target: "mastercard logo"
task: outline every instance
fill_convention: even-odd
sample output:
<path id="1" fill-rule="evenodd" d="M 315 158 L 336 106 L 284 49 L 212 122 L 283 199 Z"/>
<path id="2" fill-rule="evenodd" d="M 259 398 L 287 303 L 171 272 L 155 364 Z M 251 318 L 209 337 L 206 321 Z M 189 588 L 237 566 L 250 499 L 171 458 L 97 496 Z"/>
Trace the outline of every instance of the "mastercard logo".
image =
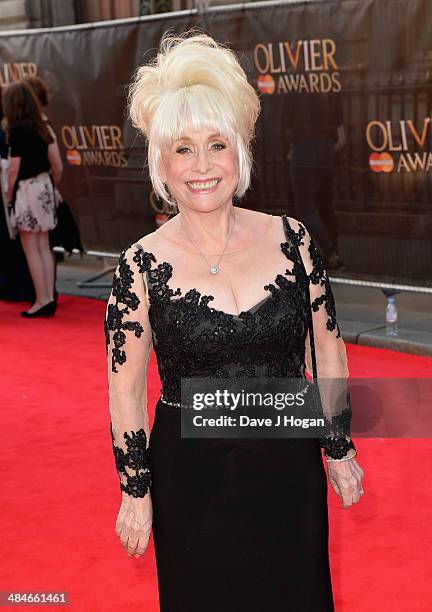
<path id="1" fill-rule="evenodd" d="M 81 165 L 82 162 L 81 155 L 77 150 L 70 149 L 66 151 L 66 157 L 69 164 L 74 165 Z"/>
<path id="2" fill-rule="evenodd" d="M 372 153 L 369 157 L 369 165 L 372 171 L 378 173 L 384 172 L 385 173 L 391 173 L 394 168 L 394 161 L 392 156 L 388 153 Z"/>
<path id="3" fill-rule="evenodd" d="M 275 83 L 273 78 L 271 75 L 267 74 L 268 75 L 260 75 L 257 82 L 260 92 L 266 94 L 273 94 L 275 90 Z"/>

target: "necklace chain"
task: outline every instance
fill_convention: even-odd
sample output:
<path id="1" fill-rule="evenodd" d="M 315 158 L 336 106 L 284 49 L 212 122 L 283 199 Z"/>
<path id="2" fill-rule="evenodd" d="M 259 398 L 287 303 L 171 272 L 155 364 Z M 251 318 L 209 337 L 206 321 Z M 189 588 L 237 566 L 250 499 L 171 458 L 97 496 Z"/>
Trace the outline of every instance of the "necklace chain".
<path id="1" fill-rule="evenodd" d="M 193 239 L 188 231 L 184 225 L 180 215 L 180 219 L 181 225 L 187 236 L 199 253 L 204 259 L 209 267 L 210 273 L 214 274 L 218 273 L 219 269 L 219 265 L 222 258 L 228 245 L 231 235 L 235 220 L 234 212 L 233 215 L 233 219 L 224 248 L 216 264 L 211 264 Z"/>

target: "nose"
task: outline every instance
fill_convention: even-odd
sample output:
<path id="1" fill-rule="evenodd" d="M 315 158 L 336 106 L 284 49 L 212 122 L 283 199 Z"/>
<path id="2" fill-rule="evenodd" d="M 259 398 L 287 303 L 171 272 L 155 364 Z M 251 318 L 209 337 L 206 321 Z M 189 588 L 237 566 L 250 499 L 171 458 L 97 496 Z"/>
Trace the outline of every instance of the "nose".
<path id="1" fill-rule="evenodd" d="M 210 152 L 204 147 L 198 149 L 195 159 L 194 170 L 201 174 L 206 174 L 212 166 L 212 162 Z"/>

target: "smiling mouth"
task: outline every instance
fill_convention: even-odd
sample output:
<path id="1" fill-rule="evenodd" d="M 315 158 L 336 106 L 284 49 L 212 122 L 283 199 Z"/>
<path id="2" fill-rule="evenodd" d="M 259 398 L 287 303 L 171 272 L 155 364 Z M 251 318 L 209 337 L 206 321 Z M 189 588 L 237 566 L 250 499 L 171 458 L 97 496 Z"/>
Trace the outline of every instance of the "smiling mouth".
<path id="1" fill-rule="evenodd" d="M 221 180 L 221 179 L 217 178 L 219 179 L 215 179 L 204 181 L 193 181 L 187 182 L 188 187 L 193 191 L 203 191 L 210 190 L 214 188 L 218 185 Z"/>

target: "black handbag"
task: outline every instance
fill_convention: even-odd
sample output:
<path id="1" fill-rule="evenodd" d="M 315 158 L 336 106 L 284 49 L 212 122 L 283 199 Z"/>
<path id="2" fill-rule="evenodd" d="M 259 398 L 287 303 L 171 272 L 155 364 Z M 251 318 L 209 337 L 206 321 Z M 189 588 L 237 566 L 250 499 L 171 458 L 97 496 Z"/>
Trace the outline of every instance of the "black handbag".
<path id="1" fill-rule="evenodd" d="M 56 247 L 55 246 L 64 248 L 70 255 L 75 248 L 82 253 L 85 251 L 82 245 L 79 230 L 71 210 L 67 202 L 61 199 L 57 207 L 57 224 L 55 228 L 49 232 L 50 248 Z"/>
<path id="2" fill-rule="evenodd" d="M 58 201 L 56 209 L 57 219 L 57 223 L 55 228 L 49 232 L 49 238 L 50 248 L 61 247 L 71 255 L 73 249 L 77 249 L 80 253 L 84 252 L 80 236 L 79 229 L 68 203 L 63 199 L 54 182 L 51 171 L 49 173 L 53 191 L 54 200 Z"/>
<path id="3" fill-rule="evenodd" d="M 321 396 L 318 381 L 314 336 L 313 319 L 310 297 L 310 290 L 309 285 L 310 281 L 303 263 L 299 249 L 297 246 L 298 256 L 302 262 L 306 280 L 306 298 L 308 310 L 307 314 L 309 326 L 309 336 L 312 366 L 312 382 L 308 383 L 307 391 L 308 405 L 313 417 L 325 419 L 325 435 L 330 434 L 330 425 L 325 417 L 321 399 Z"/>

